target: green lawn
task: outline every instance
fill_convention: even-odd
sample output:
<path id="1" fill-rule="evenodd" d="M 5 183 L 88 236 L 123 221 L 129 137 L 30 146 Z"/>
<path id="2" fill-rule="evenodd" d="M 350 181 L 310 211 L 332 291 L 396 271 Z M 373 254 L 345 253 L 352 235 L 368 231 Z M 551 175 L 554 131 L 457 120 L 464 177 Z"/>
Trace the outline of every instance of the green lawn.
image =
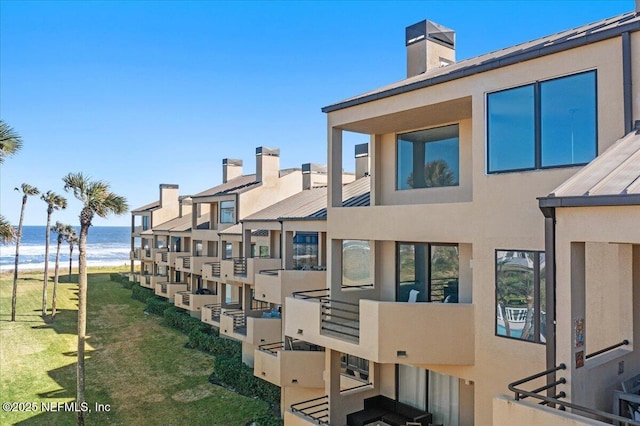
<path id="1" fill-rule="evenodd" d="M 258 414 L 267 410 L 267 404 L 254 399 L 243 397 L 211 384 L 207 380 L 213 369 L 214 357 L 195 350 L 184 348 L 187 338 L 182 334 L 159 324 L 159 318 L 143 313 L 143 304 L 130 298 L 131 290 L 125 289 L 118 283 L 111 282 L 107 271 L 90 274 L 88 300 L 88 358 L 86 362 L 86 400 L 93 411 L 87 417 L 87 424 L 190 425 L 244 425 Z M 19 283 L 17 321 L 10 322 L 12 276 L 0 275 L 0 393 L 2 402 L 30 402 L 33 412 L 0 412 L 0 425 L 74 425 L 76 418 L 75 412 L 44 412 L 41 403 L 71 402 L 75 399 L 77 284 L 61 283 L 58 290 L 59 310 L 55 322 L 47 323 L 40 317 L 41 305 L 42 273 L 22 273 Z M 111 412 L 95 412 L 95 403 L 109 404 Z"/>

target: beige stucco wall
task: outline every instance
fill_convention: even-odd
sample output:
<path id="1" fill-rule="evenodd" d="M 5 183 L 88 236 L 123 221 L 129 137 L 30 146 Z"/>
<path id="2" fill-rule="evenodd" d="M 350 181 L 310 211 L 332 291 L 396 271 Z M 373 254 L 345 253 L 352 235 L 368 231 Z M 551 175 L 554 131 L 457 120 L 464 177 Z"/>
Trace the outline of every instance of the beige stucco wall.
<path id="1" fill-rule="evenodd" d="M 327 227 L 329 239 L 360 239 L 376 241 L 375 250 L 376 289 L 363 297 L 392 298 L 395 290 L 395 241 L 440 242 L 463 243 L 469 252 L 469 276 L 459 279 L 472 283 L 468 296 L 475 306 L 475 364 L 471 366 L 422 365 L 427 368 L 474 382 L 474 422 L 479 425 L 492 424 L 492 397 L 505 391 L 508 383 L 545 369 L 545 346 L 495 336 L 495 251 L 499 249 L 544 250 L 544 219 L 538 207 L 537 197 L 545 196 L 580 169 L 576 167 L 486 175 L 485 104 L 486 93 L 589 70 L 597 69 L 598 123 L 598 153 L 602 152 L 624 134 L 621 56 L 620 38 L 601 42 L 469 77 L 328 113 L 330 188 L 336 192 L 338 171 L 341 166 L 341 129 L 372 134 L 372 207 L 329 208 Z M 396 134 L 458 122 L 460 129 L 460 183 L 459 187 L 396 191 Z M 634 103 L 639 104 L 638 91 L 639 83 L 635 85 Z M 330 272 L 328 279 L 331 285 L 338 275 Z M 635 67 L 634 78 L 638 82 L 640 65 Z M 634 64 L 640 62 L 635 54 Z"/>
<path id="2" fill-rule="evenodd" d="M 607 425 L 605 423 L 574 414 L 523 401 L 516 401 L 510 398 L 503 396 L 499 396 L 493 399 L 493 426 L 500 426 L 514 425 L 525 426 L 553 425 L 558 426 L 598 426 Z"/>

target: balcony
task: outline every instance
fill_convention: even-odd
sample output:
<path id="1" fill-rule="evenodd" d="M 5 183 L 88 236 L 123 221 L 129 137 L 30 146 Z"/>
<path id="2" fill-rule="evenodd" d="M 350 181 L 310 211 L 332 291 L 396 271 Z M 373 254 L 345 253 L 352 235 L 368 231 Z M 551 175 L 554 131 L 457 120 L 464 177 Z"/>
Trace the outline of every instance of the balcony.
<path id="1" fill-rule="evenodd" d="M 213 262 L 208 262 L 203 264 L 202 269 L 202 276 L 204 280 L 219 280 L 221 275 L 221 261 L 215 261 Z"/>
<path id="2" fill-rule="evenodd" d="M 388 302 L 363 299 L 356 304 L 328 298 L 326 289 L 312 292 L 297 293 L 286 299 L 285 335 L 294 337 L 378 363 L 465 365 L 473 365 L 475 335 L 474 308 L 473 304 Z"/>
<path id="3" fill-rule="evenodd" d="M 142 287 L 153 289 L 154 287 L 152 284 L 152 276 L 148 274 L 142 274 L 141 277 L 140 282 L 139 282 Z"/>
<path id="4" fill-rule="evenodd" d="M 177 267 L 177 262 L 179 258 L 186 256 L 190 256 L 190 252 L 168 252 L 168 260 L 169 266 L 178 268 Z"/>
<path id="5" fill-rule="evenodd" d="M 141 250 L 140 248 L 136 248 L 130 252 L 130 260 L 140 260 L 141 258 Z"/>
<path id="6" fill-rule="evenodd" d="M 132 227 L 132 237 L 138 237 L 140 236 L 142 231 L 143 231 L 143 227 L 140 225 Z"/>
<path id="7" fill-rule="evenodd" d="M 179 271 L 185 271 L 190 272 L 191 270 L 191 259 L 190 255 L 185 255 L 181 256 L 177 256 L 175 262 L 175 269 Z"/>
<path id="8" fill-rule="evenodd" d="M 167 275 L 151 275 L 151 287 L 149 288 L 155 289 L 157 285 L 158 284 L 163 283 L 168 281 L 168 279 Z"/>
<path id="9" fill-rule="evenodd" d="M 326 395 L 320 397 L 298 403 L 291 405 L 290 409 L 285 413 L 284 420 L 287 425 L 297 426 L 320 425 L 329 425 L 329 397 Z"/>
<path id="10" fill-rule="evenodd" d="M 216 294 L 200 294 L 192 293 L 188 291 L 181 291 L 176 294 L 174 299 L 174 303 L 176 307 L 182 308 L 192 312 L 202 312 L 203 306 L 213 304 L 219 301 L 219 296 Z"/>
<path id="11" fill-rule="evenodd" d="M 175 296 L 178 292 L 187 290 L 187 283 L 173 283 L 163 282 L 156 285 L 155 290 L 155 294 L 159 296 L 164 297 L 170 300 L 173 300 Z"/>
<path id="12" fill-rule="evenodd" d="M 142 249 L 138 249 L 140 250 L 139 258 L 146 261 L 150 261 L 153 260 L 152 256 L 152 252 L 150 248 L 146 248 Z"/>
<path id="13" fill-rule="evenodd" d="M 191 271 L 196 274 L 204 275 L 203 270 L 207 264 L 218 261 L 218 257 L 204 256 L 191 256 Z"/>
<path id="14" fill-rule="evenodd" d="M 168 252 L 167 248 L 164 248 L 160 249 L 156 249 L 155 252 L 155 262 L 159 265 L 163 266 L 167 266 L 169 261 Z"/>
<path id="15" fill-rule="evenodd" d="M 230 259 L 221 260 L 221 276 L 224 278 L 229 279 L 247 284 L 254 284 L 255 275 L 261 271 L 266 270 L 274 270 L 280 268 L 281 264 L 281 259 L 275 258 L 234 258 Z"/>
<path id="16" fill-rule="evenodd" d="M 282 321 L 279 315 L 273 315 L 271 310 L 252 310 L 247 312 L 240 310 L 230 310 L 222 313 L 220 319 L 220 333 L 227 336 L 256 346 L 262 344 L 279 340 L 282 335 Z"/>
<path id="17" fill-rule="evenodd" d="M 325 367 L 325 353 L 315 346 L 301 341 L 295 341 L 286 349 L 283 342 L 259 345 L 254 354 L 254 375 L 280 387 L 287 386 L 294 386 L 306 388 L 325 388 L 323 374 Z"/>
<path id="18" fill-rule="evenodd" d="M 326 270 L 280 270 L 263 270 L 255 275 L 255 297 L 260 300 L 275 304 L 282 305 L 286 297 L 291 296 L 294 292 L 307 291 L 324 287 L 326 284 Z"/>
<path id="19" fill-rule="evenodd" d="M 201 316 L 201 321 L 216 327 L 220 328 L 220 320 L 223 312 L 227 310 L 236 310 L 240 308 L 239 302 L 232 302 L 224 305 L 220 303 L 207 304 L 202 307 Z"/>
<path id="20" fill-rule="evenodd" d="M 129 274 L 129 281 L 132 282 L 139 283 L 140 281 L 141 274 L 139 272 L 135 272 L 137 273 Z"/>

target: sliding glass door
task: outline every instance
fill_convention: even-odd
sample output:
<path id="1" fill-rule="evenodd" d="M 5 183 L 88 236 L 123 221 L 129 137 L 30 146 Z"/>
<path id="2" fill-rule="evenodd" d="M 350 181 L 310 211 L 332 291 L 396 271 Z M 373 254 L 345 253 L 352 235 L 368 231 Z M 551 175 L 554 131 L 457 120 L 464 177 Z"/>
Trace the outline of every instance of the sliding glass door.
<path id="1" fill-rule="evenodd" d="M 397 246 L 397 271 L 396 302 L 435 302 L 458 303 L 458 285 L 459 267 L 458 246 L 445 244 L 415 243 L 409 243 L 399 242 Z"/>

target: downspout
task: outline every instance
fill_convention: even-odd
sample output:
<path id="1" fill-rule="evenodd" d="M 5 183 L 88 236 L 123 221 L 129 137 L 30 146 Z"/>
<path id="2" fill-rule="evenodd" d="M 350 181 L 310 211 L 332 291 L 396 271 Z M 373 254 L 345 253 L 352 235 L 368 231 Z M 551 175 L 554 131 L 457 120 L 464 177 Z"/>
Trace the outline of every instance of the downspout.
<path id="1" fill-rule="evenodd" d="M 622 46 L 622 68 L 623 90 L 624 118 L 624 123 L 625 135 L 631 132 L 634 126 L 633 117 L 632 79 L 631 50 L 631 43 L 630 34 L 628 31 L 621 34 Z"/>
<path id="2" fill-rule="evenodd" d="M 556 264 L 556 228 L 555 207 L 539 207 L 545 217 L 545 293 L 546 315 L 545 321 L 546 353 L 546 370 L 553 370 L 556 366 Z M 556 382 L 556 372 L 547 375 L 547 386 Z M 553 386 L 547 390 L 547 396 L 552 397 L 556 397 L 556 388 Z"/>

